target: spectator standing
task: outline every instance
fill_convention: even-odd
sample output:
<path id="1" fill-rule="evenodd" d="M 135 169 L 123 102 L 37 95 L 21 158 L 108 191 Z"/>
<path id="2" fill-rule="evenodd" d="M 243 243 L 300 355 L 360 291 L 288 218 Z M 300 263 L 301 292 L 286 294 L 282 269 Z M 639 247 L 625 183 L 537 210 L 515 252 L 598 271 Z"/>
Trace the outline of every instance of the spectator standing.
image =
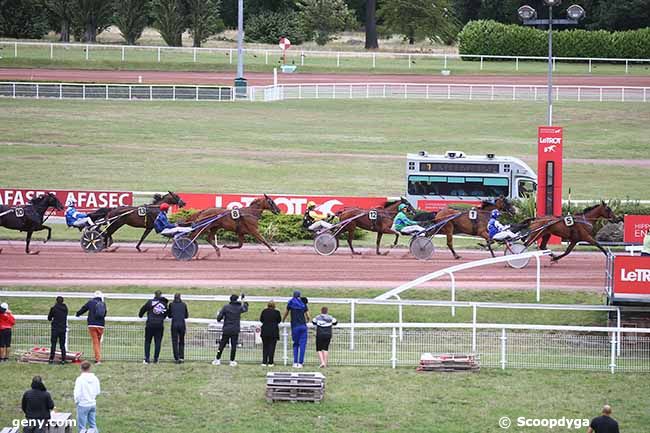
<path id="1" fill-rule="evenodd" d="M 88 311 L 87 323 L 88 325 L 88 330 L 91 340 L 96 364 L 101 364 L 101 345 L 105 327 L 105 319 L 107 312 L 106 304 L 103 299 L 103 295 L 101 291 L 96 291 L 93 298 L 86 303 L 75 315 L 79 317 Z"/>
<path id="2" fill-rule="evenodd" d="M 169 304 L 168 317 L 172 319 L 171 328 L 171 334 L 173 355 L 176 363 L 179 364 L 184 362 L 184 342 L 186 330 L 186 323 L 185 321 L 189 316 L 187 305 L 181 300 L 181 293 L 175 293 L 173 302 Z"/>
<path id="3" fill-rule="evenodd" d="M 68 310 L 63 297 L 57 296 L 55 305 L 51 307 L 48 315 L 48 319 L 51 323 L 51 347 L 49 360 L 49 364 L 53 364 L 55 356 L 57 341 L 60 345 L 61 357 L 60 365 L 64 365 L 66 357 L 66 340 L 67 324 Z"/>
<path id="4" fill-rule="evenodd" d="M 337 324 L 337 319 L 328 314 L 328 307 L 325 306 L 321 308 L 321 314 L 315 317 L 312 322 L 317 327 L 316 336 L 316 348 L 320 361 L 320 368 L 324 368 L 327 367 L 328 361 L 328 352 L 330 343 L 332 336 L 332 327 Z"/>
<path id="5" fill-rule="evenodd" d="M 301 293 L 298 291 L 294 291 L 293 296 L 288 303 L 287 308 L 282 319 L 283 323 L 289 314 L 291 315 L 291 326 L 293 346 L 293 357 L 294 359 L 293 368 L 303 368 L 307 339 L 307 324 L 310 320 L 308 310 L 307 303 L 305 302 L 306 298 L 301 298 Z"/>
<path id="6" fill-rule="evenodd" d="M 99 379 L 94 374 L 90 372 L 91 366 L 90 362 L 84 361 L 81 365 L 81 373 L 76 380 L 73 394 L 77 412 L 77 425 L 80 432 L 88 432 L 99 433 L 96 423 L 96 398 L 101 392 Z"/>
<path id="7" fill-rule="evenodd" d="M 47 424 L 51 417 L 50 412 L 54 409 L 55 405 L 40 376 L 34 376 L 31 385 L 31 389 L 25 392 L 23 395 L 21 403 L 22 410 L 25 414 L 25 418 L 28 422 L 28 426 L 24 428 L 23 433 L 45 433 L 47 430 Z"/>
<path id="8" fill-rule="evenodd" d="M 230 342 L 231 349 L 230 352 L 230 366 L 237 366 L 235 359 L 240 327 L 241 314 L 248 311 L 248 303 L 239 301 L 237 295 L 233 294 L 230 297 L 230 303 L 223 306 L 217 316 L 217 321 L 220 322 L 223 320 L 222 337 L 218 347 L 218 351 L 215 359 L 211 365 L 220 365 L 222 353 L 227 343 Z M 245 296 L 243 293 L 240 298 L 243 301 Z"/>
<path id="9" fill-rule="evenodd" d="M 261 328 L 261 336 L 263 344 L 263 357 L 262 366 L 274 367 L 274 355 L 277 342 L 279 339 L 279 325 L 282 320 L 280 312 L 275 307 L 275 303 L 272 301 L 267 304 L 267 308 L 263 310 L 260 316 Z"/>
<path id="10" fill-rule="evenodd" d="M 587 433 L 619 433 L 619 429 L 618 422 L 611 417 L 612 409 L 610 405 L 604 405 L 602 409 L 601 416 L 597 417 L 592 420 L 588 429 L 587 428 Z"/>
<path id="11" fill-rule="evenodd" d="M 12 329 L 16 322 L 14 317 L 9 308 L 8 303 L 2 303 L 0 306 L 0 362 L 4 362 L 8 361 L 9 353 L 11 345 L 12 333 Z"/>
<path id="12" fill-rule="evenodd" d="M 143 364 L 150 364 L 150 358 L 151 341 L 154 340 L 154 357 L 153 362 L 158 363 L 161 348 L 161 344 L 164 332 L 164 321 L 167 315 L 167 310 L 168 302 L 167 298 L 163 297 L 161 291 L 157 290 L 154 294 L 154 298 L 146 302 L 141 308 L 139 312 L 139 317 L 142 318 L 146 312 L 147 318 L 145 328 L 144 357 Z"/>

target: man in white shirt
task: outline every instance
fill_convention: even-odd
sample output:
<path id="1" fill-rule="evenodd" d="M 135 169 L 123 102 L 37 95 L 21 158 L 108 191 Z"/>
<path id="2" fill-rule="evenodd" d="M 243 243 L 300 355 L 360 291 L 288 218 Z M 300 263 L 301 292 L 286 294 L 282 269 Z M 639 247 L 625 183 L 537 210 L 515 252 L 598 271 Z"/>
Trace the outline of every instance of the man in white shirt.
<path id="1" fill-rule="evenodd" d="M 91 365 L 88 361 L 84 361 L 81 365 L 81 374 L 76 380 L 74 390 L 74 399 L 77 410 L 77 425 L 80 433 L 99 433 L 96 423 L 96 398 L 100 393 L 100 383 L 98 379 L 94 374 L 90 372 Z"/>

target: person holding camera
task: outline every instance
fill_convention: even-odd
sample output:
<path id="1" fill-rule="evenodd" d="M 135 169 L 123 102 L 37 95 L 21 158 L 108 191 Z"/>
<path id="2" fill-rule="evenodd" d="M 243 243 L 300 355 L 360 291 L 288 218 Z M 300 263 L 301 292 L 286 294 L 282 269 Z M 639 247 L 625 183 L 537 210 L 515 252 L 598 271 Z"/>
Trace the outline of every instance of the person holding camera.
<path id="1" fill-rule="evenodd" d="M 241 314 L 248 312 L 248 302 L 239 302 L 237 294 L 230 295 L 230 303 L 223 306 L 217 316 L 217 321 L 220 322 L 223 320 L 222 337 L 219 343 L 217 355 L 211 365 L 220 365 L 222 353 L 227 343 L 230 342 L 231 349 L 230 352 L 230 366 L 235 367 L 237 363 L 235 359 L 240 327 Z M 245 295 L 241 293 L 241 301 L 244 301 Z"/>

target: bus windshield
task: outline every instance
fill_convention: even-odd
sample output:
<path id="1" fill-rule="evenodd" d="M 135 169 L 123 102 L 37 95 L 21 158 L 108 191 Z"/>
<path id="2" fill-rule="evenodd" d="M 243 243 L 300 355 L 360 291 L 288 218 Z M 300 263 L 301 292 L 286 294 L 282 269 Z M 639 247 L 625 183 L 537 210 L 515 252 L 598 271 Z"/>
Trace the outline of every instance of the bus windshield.
<path id="1" fill-rule="evenodd" d="M 431 196 L 477 197 L 488 197 L 509 196 L 509 179 L 505 177 L 458 176 L 431 176 L 413 175 L 408 177 L 408 192 L 410 195 Z"/>

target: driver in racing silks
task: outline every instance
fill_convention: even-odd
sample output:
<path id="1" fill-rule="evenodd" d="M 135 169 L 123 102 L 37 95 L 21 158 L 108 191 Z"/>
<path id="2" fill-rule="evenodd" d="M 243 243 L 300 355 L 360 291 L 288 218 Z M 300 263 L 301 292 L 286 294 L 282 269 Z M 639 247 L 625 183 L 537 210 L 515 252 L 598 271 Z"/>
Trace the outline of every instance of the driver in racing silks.
<path id="1" fill-rule="evenodd" d="M 504 225 L 498 220 L 501 215 L 498 209 L 494 209 L 491 213 L 491 217 L 488 223 L 488 232 L 490 239 L 498 241 L 502 241 L 513 238 L 517 235 L 510 230 L 510 225 Z"/>
<path id="2" fill-rule="evenodd" d="M 314 201 L 309 201 L 307 204 L 307 208 L 304 214 L 303 219 L 303 227 L 310 231 L 317 231 L 333 227 L 333 224 L 327 221 L 329 219 L 335 216 L 329 213 L 324 213 L 316 211 L 316 205 Z"/>
<path id="3" fill-rule="evenodd" d="M 154 222 L 155 232 L 163 236 L 174 237 L 176 234 L 189 232 L 193 229 L 190 227 L 181 227 L 173 223 L 169 222 L 167 216 L 167 212 L 170 206 L 168 203 L 161 203 L 159 207 L 160 211 Z"/>
<path id="4" fill-rule="evenodd" d="M 78 212 L 76 208 L 77 202 L 75 198 L 70 198 L 66 203 L 67 208 L 65 214 L 66 223 L 68 227 L 75 227 L 81 229 L 87 225 L 91 225 L 94 223 L 88 215 L 84 213 Z"/>
<path id="5" fill-rule="evenodd" d="M 406 215 L 405 210 L 407 208 L 406 204 L 400 204 L 398 207 L 398 212 L 394 218 L 393 221 L 392 229 L 397 232 L 404 234 L 412 234 L 420 232 L 424 232 L 425 228 L 420 226 L 417 221 L 412 220 Z"/>

